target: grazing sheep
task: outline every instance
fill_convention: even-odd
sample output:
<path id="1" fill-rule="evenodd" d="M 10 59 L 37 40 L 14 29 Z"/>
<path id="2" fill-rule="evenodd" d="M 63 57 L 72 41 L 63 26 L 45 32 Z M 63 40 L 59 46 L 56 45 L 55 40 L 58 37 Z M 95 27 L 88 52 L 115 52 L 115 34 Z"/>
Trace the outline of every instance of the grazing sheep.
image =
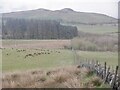
<path id="1" fill-rule="evenodd" d="M 24 57 L 27 58 L 29 56 L 27 55 Z"/>
<path id="2" fill-rule="evenodd" d="M 17 52 L 20 52 L 18 49 Z"/>
<path id="3" fill-rule="evenodd" d="M 50 54 L 49 52 L 48 54 Z"/>
<path id="4" fill-rule="evenodd" d="M 19 52 L 23 52 L 27 50 L 20 50 L 16 49 L 18 53 Z"/>
<path id="5" fill-rule="evenodd" d="M 34 56 L 32 54 L 28 54 L 28 56 Z"/>
<path id="6" fill-rule="evenodd" d="M 34 55 L 37 55 L 37 53 L 34 53 Z"/>
<path id="7" fill-rule="evenodd" d="M 41 55 L 41 53 L 38 53 L 38 55 Z"/>
<path id="8" fill-rule="evenodd" d="M 60 53 L 60 51 L 57 52 Z"/>
<path id="9" fill-rule="evenodd" d="M 22 50 L 25 51 L 27 50 Z"/>
<path id="10" fill-rule="evenodd" d="M 44 54 L 44 52 L 41 53 Z"/>
<path id="11" fill-rule="evenodd" d="M 34 57 L 35 56 L 31 54 L 27 54 L 25 57 L 26 59 L 29 55 L 30 56 Z"/>

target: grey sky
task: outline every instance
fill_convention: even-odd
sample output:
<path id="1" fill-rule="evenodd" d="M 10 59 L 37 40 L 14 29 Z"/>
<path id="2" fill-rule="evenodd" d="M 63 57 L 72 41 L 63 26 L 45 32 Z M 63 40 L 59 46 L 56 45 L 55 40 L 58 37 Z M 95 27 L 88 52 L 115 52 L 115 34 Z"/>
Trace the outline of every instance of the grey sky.
<path id="1" fill-rule="evenodd" d="M 92 12 L 101 13 L 114 17 L 116 17 L 117 19 L 118 15 L 118 1 L 120 0 L 0 0 L 0 12 L 13 12 L 17 11 L 30 10 L 34 9 L 43 8 L 52 10 L 56 10 L 64 8 L 70 8 L 77 11 L 86 12 Z"/>

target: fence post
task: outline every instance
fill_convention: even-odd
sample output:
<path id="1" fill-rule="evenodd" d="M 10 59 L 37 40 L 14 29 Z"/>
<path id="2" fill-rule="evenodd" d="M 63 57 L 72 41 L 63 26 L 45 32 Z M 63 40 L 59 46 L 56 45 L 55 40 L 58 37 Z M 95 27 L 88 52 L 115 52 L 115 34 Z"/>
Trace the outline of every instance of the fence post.
<path id="1" fill-rule="evenodd" d="M 97 67 L 97 74 L 99 77 L 100 68 L 100 64 L 98 60 Z"/>
<path id="2" fill-rule="evenodd" d="M 106 83 L 108 79 L 108 77 L 110 73 L 109 74 L 110 69 L 110 65 L 107 70 L 107 71 L 104 83 Z"/>
<path id="3" fill-rule="evenodd" d="M 119 67 L 117 65 L 116 68 L 114 81 L 114 85 L 113 88 L 118 88 L 116 86 L 116 82 L 118 71 Z"/>
<path id="4" fill-rule="evenodd" d="M 106 61 L 104 64 L 104 75 L 103 75 L 105 79 L 106 75 Z"/>
<path id="5" fill-rule="evenodd" d="M 119 65 L 118 72 L 118 90 L 120 90 L 120 67 Z"/>
<path id="6" fill-rule="evenodd" d="M 112 79 L 111 86 L 114 90 L 116 87 L 116 79 L 118 71 L 118 66 L 116 66 L 116 68 L 115 73 L 113 78 Z"/>
<path id="7" fill-rule="evenodd" d="M 94 61 L 92 61 L 92 69 L 94 73 Z"/>

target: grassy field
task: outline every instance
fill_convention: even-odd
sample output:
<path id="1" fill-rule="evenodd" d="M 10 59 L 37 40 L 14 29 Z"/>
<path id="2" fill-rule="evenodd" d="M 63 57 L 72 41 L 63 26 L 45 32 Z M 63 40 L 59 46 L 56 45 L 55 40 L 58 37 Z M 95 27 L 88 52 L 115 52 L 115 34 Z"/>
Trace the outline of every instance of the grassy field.
<path id="1" fill-rule="evenodd" d="M 2 67 L 3 71 L 9 71 L 22 70 L 42 68 L 50 68 L 61 67 L 66 65 L 70 65 L 73 64 L 73 55 L 71 51 L 67 50 L 59 50 L 53 49 L 55 50 L 51 49 L 53 50 L 45 49 L 24 49 L 26 51 L 19 51 L 23 49 L 21 49 L 3 49 L 2 54 Z M 33 56 L 28 55 L 28 54 L 32 54 Z M 41 53 L 39 56 L 38 53 Z"/>
<path id="2" fill-rule="evenodd" d="M 64 24 L 67 25 L 72 25 L 77 27 L 78 31 L 87 32 L 87 33 L 100 34 L 112 34 L 110 33 L 114 34 L 112 33 L 118 34 L 115 32 L 118 32 L 118 26 L 116 25 L 107 25 L 109 26 L 105 25 L 87 25 L 73 24 Z"/>
<path id="3" fill-rule="evenodd" d="M 99 34 L 107 34 L 114 33 L 118 32 L 118 27 L 116 26 L 93 26 L 81 25 L 77 25 L 78 30 L 84 32 L 92 33 Z"/>
<path id="4" fill-rule="evenodd" d="M 25 49 L 25 51 L 18 52 L 18 49 L 9 49 L 4 49 L 2 53 L 3 54 L 2 57 L 2 62 L 3 60 L 2 65 L 3 71 L 15 71 L 22 70 L 39 69 L 37 68 L 43 69 L 47 69 L 56 67 L 60 67 L 68 65 L 68 66 L 74 64 L 74 56 L 72 51 L 68 50 L 53 49 L 49 50 L 51 49 L 42 49 L 44 51 L 41 51 L 41 49 L 32 49 L 28 50 L 30 49 Z M 98 52 L 84 51 L 80 51 L 78 53 L 81 61 L 82 60 L 98 60 L 103 66 L 105 61 L 107 62 L 107 65 L 109 65 L 114 68 L 115 68 L 116 65 L 118 65 L 118 56 L 117 52 Z M 35 54 L 39 53 L 43 53 L 41 52 L 45 53 L 40 55 L 35 55 Z M 31 54 L 34 56 L 31 56 L 25 57 L 29 54 Z M 19 49 L 19 50 L 23 50 L 21 49 Z"/>
<path id="5" fill-rule="evenodd" d="M 8 47 L 2 50 L 2 65 L 3 71 L 15 71 L 24 70 L 33 69 L 42 68 L 47 69 L 51 68 L 64 66 L 74 64 L 74 55 L 72 51 L 63 49 L 64 46 L 65 45 L 70 45 L 70 40 L 62 40 L 64 41 L 57 40 L 59 41 L 55 40 L 37 40 L 33 41 L 35 40 L 17 40 L 17 44 L 16 49 L 13 42 L 15 41 L 9 42 L 12 40 L 4 40 L 3 43 L 3 47 Z M 86 60 L 84 59 L 93 60 L 97 60 L 101 62 L 102 64 L 106 61 L 108 65 L 112 66 L 116 66 L 118 63 L 118 56 L 117 52 L 102 52 L 82 51 L 78 51 L 79 57 L 80 55 L 80 60 Z M 47 46 L 50 49 L 43 49 Z M 39 47 L 38 49 L 36 46 L 36 44 Z M 29 54 L 33 55 L 34 56 L 29 56 Z M 38 53 L 41 53 L 39 56 Z M 62 43 L 62 44 L 59 43 L 63 42 Z M 20 51 L 23 50 L 25 51 Z M 44 48 L 43 46 L 44 44 Z M 13 46 L 14 48 L 12 48 Z M 62 49 L 60 49 L 61 47 Z M 26 44 L 27 43 L 29 44 Z"/>
<path id="6" fill-rule="evenodd" d="M 118 26 L 116 25 L 107 25 L 109 26 L 105 25 L 87 25 L 73 24 L 62 24 L 65 25 L 69 25 L 76 26 L 79 32 L 80 31 L 88 33 L 97 34 L 98 34 L 102 35 L 100 34 L 111 34 L 116 36 L 117 35 L 118 35 L 117 31 L 118 33 Z"/>
<path id="7" fill-rule="evenodd" d="M 46 41 L 36 40 L 23 40 L 17 41 L 17 46 L 14 45 L 14 41 L 10 43 L 10 40 L 6 40 L 8 41 L 4 41 L 4 43 L 3 47 L 0 51 L 2 51 L 2 58 L 3 82 L 3 87 L 15 87 L 13 88 L 22 87 L 36 87 L 53 88 L 57 88 L 61 87 L 66 88 L 85 88 L 90 87 L 94 88 L 109 87 L 109 85 L 103 84 L 101 79 L 95 75 L 90 75 L 90 73 L 87 69 L 83 68 L 79 68 L 75 65 L 75 61 L 74 52 L 71 52 L 73 51 L 67 49 L 63 49 L 64 45 L 68 45 L 70 44 L 70 40 L 60 42 L 59 40 L 54 41 L 50 40 L 51 41 L 45 40 Z M 104 52 L 80 51 L 76 51 L 79 56 L 80 60 L 96 60 L 101 61 L 99 62 L 103 64 L 106 61 L 108 65 L 109 65 L 114 68 L 118 63 L 118 56 L 117 52 Z M 62 42 L 64 44 L 59 44 Z M 11 82 L 9 84 L 9 81 L 13 81 Z M 47 48 L 44 47 L 48 46 L 47 47 Z M 79 63 L 76 64 L 79 65 Z"/>
<path id="8" fill-rule="evenodd" d="M 82 60 L 87 60 L 85 59 L 90 60 L 98 60 L 103 66 L 105 61 L 106 62 L 107 62 L 108 67 L 109 65 L 114 68 L 117 64 L 118 66 L 118 53 L 116 52 L 98 52 L 84 51 L 78 51 L 78 53 L 81 61 Z"/>

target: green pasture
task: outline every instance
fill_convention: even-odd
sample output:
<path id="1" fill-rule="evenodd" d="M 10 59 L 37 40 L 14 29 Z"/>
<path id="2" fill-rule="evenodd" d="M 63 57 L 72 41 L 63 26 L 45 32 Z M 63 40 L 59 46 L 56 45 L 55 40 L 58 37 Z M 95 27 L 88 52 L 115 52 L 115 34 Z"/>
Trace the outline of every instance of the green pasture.
<path id="1" fill-rule="evenodd" d="M 21 70 L 36 69 L 47 69 L 51 68 L 60 67 L 67 65 L 69 65 L 73 64 L 73 53 L 71 51 L 67 50 L 51 50 L 47 51 L 47 49 L 44 49 L 44 51 L 42 51 L 38 49 L 24 49 L 27 51 L 17 52 L 17 49 L 3 49 L 2 52 L 2 68 L 3 72 L 7 71 L 11 71 L 9 72 L 14 71 Z M 43 52 L 46 54 L 37 55 L 38 56 L 34 55 L 32 58 L 32 56 L 28 56 L 27 58 L 24 57 L 28 54 L 40 53 Z M 51 53 L 49 54 L 48 55 L 47 53 Z M 58 53 L 59 52 L 61 53 Z"/>
<path id="2" fill-rule="evenodd" d="M 96 26 L 82 25 L 77 25 L 78 30 L 84 32 L 98 34 L 111 34 L 112 32 L 112 34 L 116 33 L 117 34 L 116 32 L 118 32 L 118 27 L 116 26 Z"/>
<path id="3" fill-rule="evenodd" d="M 78 53 L 80 60 L 96 60 L 97 61 L 98 60 L 103 66 L 105 61 L 106 63 L 107 61 L 107 66 L 112 66 L 110 67 L 116 68 L 114 67 L 118 65 L 118 53 L 116 52 L 98 52 L 84 51 L 78 51 Z"/>

